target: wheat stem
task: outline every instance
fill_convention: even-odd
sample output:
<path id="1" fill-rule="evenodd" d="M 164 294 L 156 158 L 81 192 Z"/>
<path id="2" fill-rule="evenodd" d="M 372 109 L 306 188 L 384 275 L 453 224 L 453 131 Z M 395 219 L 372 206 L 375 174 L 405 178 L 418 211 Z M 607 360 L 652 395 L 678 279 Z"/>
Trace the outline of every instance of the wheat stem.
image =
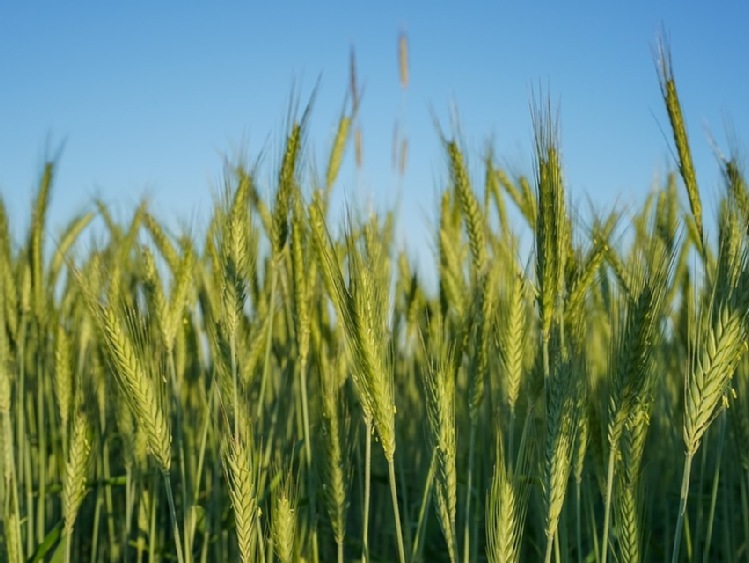
<path id="1" fill-rule="evenodd" d="M 393 460 L 389 460 L 388 464 L 390 489 L 393 506 L 394 517 L 395 521 L 397 546 L 399 559 L 400 563 L 406 563 L 404 544 L 397 498 L 396 481 L 394 462 Z"/>
<path id="2" fill-rule="evenodd" d="M 615 470 L 616 444 L 611 444 L 610 449 L 607 467 L 607 478 L 606 493 L 604 509 L 604 513 L 603 536 L 601 546 L 601 562 L 606 563 L 609 549 L 609 539 L 610 518 Z"/>
<path id="3" fill-rule="evenodd" d="M 464 539 L 463 562 L 469 563 L 470 559 L 470 513 L 473 481 L 472 481 L 477 424 L 475 420 L 471 424 L 469 439 L 469 448 L 466 493 L 464 521 Z"/>
<path id="4" fill-rule="evenodd" d="M 685 534 L 684 523 L 684 519 L 689 492 L 690 472 L 694 453 L 688 452 L 685 457 L 683 472 L 683 476 L 680 495 L 679 511 L 675 528 L 671 563 L 678 563 L 682 536 Z"/>
<path id="5" fill-rule="evenodd" d="M 583 563 L 583 553 L 582 530 L 581 499 L 581 484 L 580 480 L 576 480 L 575 487 L 575 523 L 576 545 L 577 559 L 579 563 Z"/>
<path id="6" fill-rule="evenodd" d="M 365 418 L 365 430 L 366 434 L 365 443 L 364 482 L 363 517 L 362 546 L 362 554 L 361 559 L 362 563 L 366 563 L 369 559 L 369 548 L 368 535 L 369 523 L 370 501 L 371 473 L 371 450 L 372 422 L 370 418 Z"/>
<path id="7" fill-rule="evenodd" d="M 429 507 L 430 500 L 433 493 L 434 481 L 437 465 L 437 453 L 434 448 L 432 455 L 420 506 L 416 529 L 416 535 L 412 544 L 411 561 L 420 561 L 424 543 L 421 538 L 425 528 Z"/>
<path id="8" fill-rule="evenodd" d="M 173 531 L 178 563 L 185 563 L 185 558 L 183 552 L 181 537 L 178 524 L 175 505 L 171 483 L 170 472 L 161 470 L 164 481 L 169 508 L 171 522 Z"/>
<path id="9" fill-rule="evenodd" d="M 706 533 L 705 544 L 703 550 L 703 562 L 708 563 L 709 561 L 713 530 L 714 526 L 718 492 L 720 481 L 720 471 L 726 432 L 726 419 L 724 415 L 721 420 L 718 447 L 714 470 L 710 506 L 709 519 L 706 528 Z"/>

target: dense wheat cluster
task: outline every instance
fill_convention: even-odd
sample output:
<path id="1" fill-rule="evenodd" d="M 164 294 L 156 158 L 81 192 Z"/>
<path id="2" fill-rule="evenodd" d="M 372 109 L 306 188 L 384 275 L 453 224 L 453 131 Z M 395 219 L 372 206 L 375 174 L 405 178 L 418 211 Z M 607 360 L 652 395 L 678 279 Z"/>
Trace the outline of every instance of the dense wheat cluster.
<path id="1" fill-rule="evenodd" d="M 565 193 L 557 119 L 546 102 L 534 102 L 535 171 L 511 179 L 487 153 L 481 179 L 471 177 L 460 138 L 443 137 L 446 177 L 434 238 L 438 292 L 415 273 L 412 259 L 394 243 L 395 215 L 348 213 L 344 224 L 332 226 L 331 197 L 347 149 L 362 159 L 358 93 L 353 63 L 351 90 L 322 174 L 305 159 L 309 109 L 290 122 L 273 186 L 262 184 L 257 170 L 231 163 L 205 233 L 171 232 L 145 202 L 124 222 L 115 221 L 104 203 L 71 220 L 59 236 L 49 237 L 46 217 L 55 175 L 54 162 L 43 169 L 26 238 L 13 241 L 11 221 L 0 198 L 0 545 L 6 561 L 297 561 L 602 562 L 746 560 L 749 535 L 749 192 L 735 157 L 719 160 L 724 176 L 716 220 L 705 222 L 681 106 L 667 52 L 659 56 L 662 92 L 675 143 L 678 169 L 636 211 L 585 212 L 572 208 Z M 408 85 L 406 45 L 400 38 L 401 87 Z M 81 241 L 99 219 L 107 234 Z M 405 169 L 406 138 L 399 139 L 398 169 Z M 522 233 L 535 242 L 526 257 L 519 248 Z M 718 225 L 711 240 L 706 225 Z"/>

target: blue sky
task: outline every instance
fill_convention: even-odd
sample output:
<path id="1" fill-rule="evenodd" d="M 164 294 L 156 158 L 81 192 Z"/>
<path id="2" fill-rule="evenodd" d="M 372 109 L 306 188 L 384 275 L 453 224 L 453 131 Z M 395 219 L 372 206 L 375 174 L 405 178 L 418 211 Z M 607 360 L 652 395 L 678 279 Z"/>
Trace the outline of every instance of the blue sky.
<path id="1" fill-rule="evenodd" d="M 571 200 L 584 205 L 588 196 L 599 206 L 641 202 L 655 180 L 672 167 L 667 118 L 661 102 L 652 53 L 659 30 L 665 29 L 671 42 L 676 78 L 686 116 L 707 213 L 712 213 L 720 178 L 706 130 L 727 150 L 726 122 L 730 124 L 743 151 L 749 126 L 747 61 L 749 40 L 745 27 L 749 10 L 744 3 L 666 2 L 513 2 L 429 3 L 379 2 L 374 9 L 361 2 L 182 2 L 79 2 L 7 2 L 0 4 L 0 193 L 11 213 L 16 235 L 28 224 L 29 203 L 45 156 L 64 144 L 50 214 L 52 233 L 98 196 L 113 207 L 116 215 L 125 219 L 143 195 L 149 195 L 159 216 L 171 225 L 203 225 L 221 177 L 224 156 L 265 154 L 259 180 L 266 193 L 270 189 L 292 93 L 304 101 L 321 78 L 306 149 L 322 169 L 348 85 L 349 50 L 355 47 L 360 82 L 365 85 L 360 117 L 364 143 L 364 169 L 354 170 L 351 151 L 337 187 L 340 201 L 372 201 L 381 208 L 399 202 L 401 240 L 423 263 L 429 263 L 430 224 L 447 171 L 432 120 L 432 111 L 449 134 L 451 105 L 458 109 L 462 135 L 477 182 L 481 180 L 480 158 L 488 140 L 492 138 L 499 163 L 513 172 L 531 173 L 532 130 L 528 103 L 540 84 L 559 108 L 565 177 Z M 402 180 L 391 169 L 392 136 L 396 120 L 409 140 L 409 165 Z M 410 84 L 405 94 L 398 84 L 397 37 L 404 30 L 409 40 Z"/>

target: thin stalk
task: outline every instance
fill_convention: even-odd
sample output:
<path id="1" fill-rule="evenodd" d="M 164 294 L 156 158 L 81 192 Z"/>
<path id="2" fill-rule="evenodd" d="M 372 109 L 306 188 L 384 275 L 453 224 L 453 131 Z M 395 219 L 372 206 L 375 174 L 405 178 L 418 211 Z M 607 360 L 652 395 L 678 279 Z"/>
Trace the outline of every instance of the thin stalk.
<path id="1" fill-rule="evenodd" d="M 15 448 L 10 447 L 8 453 L 10 460 L 9 474 L 10 478 L 9 483 L 6 485 L 5 494 L 11 497 L 12 508 L 11 509 L 16 516 L 20 515 L 18 487 L 18 478 L 16 470 L 16 455 Z M 11 417 L 9 412 L 4 414 L 0 414 L 0 424 L 2 424 L 3 439 L 9 444 L 13 444 L 13 434 Z M 18 516 L 11 525 L 16 529 L 10 532 L 6 527 L 6 539 L 9 532 L 14 534 L 18 540 L 19 560 L 24 560 L 23 545 L 21 545 L 21 537 L 22 539 L 20 518 Z M 4 525 L 8 526 L 7 518 Z M 22 412 L 17 415 L 22 418 Z"/>
<path id="2" fill-rule="evenodd" d="M 37 515 L 37 533 L 38 541 L 41 542 L 46 535 L 45 524 L 45 517 L 47 513 L 45 505 L 47 494 L 46 490 L 47 480 L 47 476 L 46 471 L 48 463 L 47 457 L 47 439 L 48 433 L 46 429 L 45 417 L 44 398 L 46 387 L 45 383 L 48 379 L 44 371 L 43 353 L 38 353 L 36 365 L 39 380 L 37 387 L 37 432 L 39 443 L 38 458 L 39 483 Z M 37 317 L 36 322 L 37 340 L 40 344 L 45 341 L 41 338 L 42 327 L 39 319 Z"/>
<path id="3" fill-rule="evenodd" d="M 140 516 L 141 509 L 142 493 L 139 485 L 133 484 L 133 498 L 135 503 L 133 513 L 135 515 Z M 133 542 L 133 548 L 136 550 L 135 563 L 142 563 L 144 550 L 142 543 L 144 538 L 139 538 Z M 140 523 L 137 523 L 138 529 L 140 531 Z M 127 553 L 127 542 L 126 545 L 125 553 Z"/>
<path id="4" fill-rule="evenodd" d="M 262 525 L 260 518 L 256 518 L 257 526 L 256 525 L 257 533 L 257 538 L 259 553 L 258 559 L 261 561 L 266 559 L 265 543 L 263 534 Z M 271 545 L 269 550 L 269 554 L 272 560 L 273 551 Z"/>
<path id="5" fill-rule="evenodd" d="M 713 527 L 715 516 L 720 479 L 720 471 L 726 427 L 726 419 L 725 414 L 721 419 L 718 447 L 715 463 L 711 496 L 711 501 L 709 515 L 709 519 L 706 532 L 705 543 L 703 550 L 703 561 L 708 562 L 712 539 Z"/>
<path id="6" fill-rule="evenodd" d="M 411 561 L 420 561 L 423 549 L 423 543 L 421 539 L 425 526 L 432 494 L 434 474 L 436 470 L 436 450 L 433 450 L 425 486 L 416 527 L 416 535 L 412 546 L 411 557 Z"/>
<path id="7" fill-rule="evenodd" d="M 681 539 L 684 532 L 683 527 L 684 516 L 688 498 L 690 473 L 694 453 L 687 453 L 685 459 L 680 499 L 679 511 L 674 534 L 674 542 L 671 563 L 677 563 L 679 560 L 679 555 Z"/>
<path id="8" fill-rule="evenodd" d="M 477 547 L 472 552 L 471 563 L 478 563 L 478 552 L 479 536 L 478 536 L 482 520 L 482 510 L 474 510 L 474 514 L 472 532 L 472 545 Z M 478 474 L 477 483 L 480 483 L 484 482 L 483 471 L 484 463 L 479 463 L 477 470 Z"/>
<path id="9" fill-rule="evenodd" d="M 98 558 L 98 546 L 99 530 L 101 518 L 101 508 L 102 504 L 101 495 L 101 487 L 97 485 L 96 505 L 94 513 L 93 524 L 92 537 L 91 560 L 95 562 Z"/>
<path id="10" fill-rule="evenodd" d="M 692 527 L 690 523 L 690 518 L 689 514 L 685 512 L 684 519 L 684 540 L 686 553 L 686 557 L 688 561 L 692 561 L 694 548 L 693 544 L 692 531 Z"/>
<path id="11" fill-rule="evenodd" d="M 703 438 L 701 450 L 701 459 L 699 465 L 699 474 L 698 491 L 704 491 L 706 487 L 705 482 L 707 471 L 708 454 L 710 450 L 709 446 L 710 434 L 708 431 Z M 696 519 L 695 528 L 696 534 L 694 540 L 695 544 L 694 545 L 695 551 L 699 551 L 699 543 L 700 539 L 699 532 L 704 529 L 704 503 L 699 502 L 696 507 Z"/>
<path id="12" fill-rule="evenodd" d="M 132 524 L 133 512 L 133 503 L 134 499 L 132 491 L 133 483 L 133 479 L 131 467 L 126 466 L 125 481 L 125 525 L 122 530 L 121 539 L 121 548 L 123 555 L 123 561 L 127 563 L 129 559 L 128 552 L 128 540 Z"/>
<path id="13" fill-rule="evenodd" d="M 362 563 L 366 563 L 369 558 L 368 535 L 371 476 L 371 445 L 372 421 L 368 418 L 365 419 L 366 433 L 365 447 L 364 482 L 363 528 L 362 539 L 362 554 L 361 559 Z"/>
<path id="14" fill-rule="evenodd" d="M 412 548 L 412 543 L 413 539 L 411 535 L 410 517 L 408 509 L 409 504 L 406 478 L 403 468 L 402 458 L 399 458 L 399 462 L 398 466 L 401 483 L 401 494 L 403 498 L 404 526 L 403 525 L 404 533 L 404 543 L 406 552 L 411 554 Z"/>
<path id="15" fill-rule="evenodd" d="M 212 380 L 206 404 L 205 414 L 206 414 L 204 423 L 202 425 L 199 452 L 196 468 L 195 475 L 202 476 L 203 474 L 203 468 L 205 461 L 205 456 L 207 448 L 208 434 L 209 426 L 211 422 L 211 410 L 214 399 L 216 384 L 215 380 Z M 200 485 L 201 479 L 196 479 L 194 484 L 195 488 L 193 492 L 193 498 L 199 497 Z"/>
<path id="16" fill-rule="evenodd" d="M 179 457 L 179 469 L 184 493 L 187 497 L 184 499 L 183 522 L 183 527 L 185 530 L 185 540 L 184 551 L 186 555 L 186 563 L 191 563 L 192 559 L 191 555 L 192 551 L 192 534 L 188 525 L 187 519 L 189 514 L 188 510 L 192 505 L 191 490 L 187 478 L 185 459 L 185 444 L 183 432 L 182 411 L 180 407 L 180 388 L 177 377 L 176 368 L 174 360 L 174 351 L 170 349 L 168 352 L 168 365 L 170 376 L 176 423 L 175 434 L 177 450 Z"/>
<path id="17" fill-rule="evenodd" d="M 205 413 L 206 413 L 205 420 L 202 426 L 200 445 L 197 464 L 197 468 L 194 474 L 198 476 L 203 476 L 203 467 L 205 460 L 205 455 L 207 448 L 208 432 L 211 421 L 211 417 L 212 407 L 216 391 L 216 381 L 212 380 L 208 394 Z M 201 478 L 195 480 L 195 488 L 193 492 L 193 498 L 198 498 L 200 491 Z"/>
<path id="18" fill-rule="evenodd" d="M 611 444 L 608 463 L 607 478 L 607 487 L 604 511 L 603 539 L 601 545 L 601 559 L 602 563 L 606 563 L 607 559 L 609 544 L 608 538 L 609 534 L 610 518 L 612 495 L 614 475 L 614 468 L 616 452 L 615 444 Z"/>
<path id="19" fill-rule="evenodd" d="M 33 512 L 33 493 L 31 486 L 30 466 L 31 462 L 28 458 L 29 451 L 25 437 L 26 433 L 26 424 L 25 417 L 26 409 L 24 405 L 25 387 L 25 356 L 26 352 L 25 347 L 26 323 L 25 314 L 22 314 L 21 321 L 22 325 L 19 329 L 19 348 L 17 353 L 19 376 L 16 392 L 17 415 L 16 424 L 16 443 L 21 450 L 18 457 L 19 468 L 17 474 L 25 483 L 25 492 L 26 496 L 24 508 L 28 511 L 29 515 Z M 27 526 L 26 543 L 26 553 L 31 554 L 34 550 L 34 535 L 32 526 Z M 17 503 L 17 512 L 20 530 L 20 503 Z"/>
<path id="20" fill-rule="evenodd" d="M 262 427 L 264 406 L 265 391 L 270 370 L 273 337 L 274 309 L 274 305 L 276 297 L 276 267 L 271 260 L 271 290 L 268 310 L 267 314 L 271 315 L 269 321 L 267 340 L 264 360 L 264 364 L 257 409 L 256 418 L 260 427 Z"/>
<path id="21" fill-rule="evenodd" d="M 394 461 L 390 460 L 388 463 L 389 473 L 389 479 L 393 508 L 396 530 L 396 536 L 399 558 L 400 563 L 405 563 L 406 559 L 399 511 L 397 499 L 396 481 Z"/>
<path id="22" fill-rule="evenodd" d="M 723 559 L 730 560 L 733 556 L 733 540 L 732 527 L 728 525 L 723 525 Z M 734 514 L 732 510 L 732 503 L 733 495 L 729 493 L 729 487 L 723 487 L 723 502 L 721 503 L 724 522 L 731 522 L 729 515 Z M 743 491 L 744 487 L 743 480 L 742 478 L 740 487 Z"/>
<path id="23" fill-rule="evenodd" d="M 742 521 L 744 529 L 744 533 L 745 541 L 749 540 L 749 513 L 746 511 L 742 511 Z M 749 490 L 749 471 L 746 471 L 745 473 L 739 480 L 741 484 L 742 494 L 742 499 L 744 496 L 742 491 Z M 746 479 L 742 478 L 745 477 Z"/>
<path id="24" fill-rule="evenodd" d="M 223 508 L 223 504 L 225 497 L 221 495 L 220 481 L 222 473 L 221 468 L 221 462 L 218 455 L 212 455 L 213 467 L 211 473 L 211 496 L 207 508 L 208 513 L 210 517 L 206 519 L 206 534 L 209 538 L 213 535 L 215 539 L 212 543 L 213 553 L 212 560 L 219 561 L 226 557 L 226 552 L 222 550 L 222 535 L 224 531 L 221 521 L 221 515 Z M 208 411 L 209 415 L 213 412 L 213 429 L 218 428 L 220 423 L 220 408 L 215 408 Z M 219 392 L 216 389 L 216 380 L 214 379 L 212 383 L 213 391 L 214 396 Z M 206 432 L 208 429 L 208 425 L 206 420 Z"/>
<path id="25" fill-rule="evenodd" d="M 33 553 L 36 545 L 33 522 L 34 508 L 34 498 L 35 492 L 33 486 L 33 474 L 32 453 L 30 441 L 24 435 L 22 438 L 24 446 L 23 450 L 24 472 L 23 471 L 26 497 L 26 504 L 25 508 L 28 512 L 26 529 L 27 533 L 27 553 Z M 33 405 L 26 405 L 29 413 L 33 413 Z M 33 402 L 33 398 L 29 397 L 29 403 Z"/>
<path id="26" fill-rule="evenodd" d="M 168 471 L 162 471 L 169 507 L 171 521 L 173 530 L 174 538 L 177 554 L 177 559 L 178 563 L 185 563 L 182 545 L 181 536 L 178 525 L 174 500 L 172 491 L 170 475 Z"/>
<path id="27" fill-rule="evenodd" d="M 578 563 L 583 563 L 582 533 L 581 526 L 581 482 L 576 479 L 575 494 L 576 529 L 576 543 L 577 559 Z"/>
<path id="28" fill-rule="evenodd" d="M 65 563 L 70 563 L 71 559 L 71 551 L 73 540 L 73 532 L 65 535 Z"/>
<path id="29" fill-rule="evenodd" d="M 661 513 L 662 520 L 664 524 L 664 539 L 672 535 L 671 528 L 671 511 L 667 509 L 665 504 L 662 504 L 663 509 Z M 663 563 L 670 563 L 669 558 L 669 553 L 667 549 L 662 549 L 663 557 Z"/>
<path id="30" fill-rule="evenodd" d="M 545 388 L 549 383 L 550 375 L 549 352 L 549 344 L 548 339 L 544 337 L 542 340 L 542 356 L 543 364 L 544 384 Z M 547 540 L 546 544 L 547 546 L 545 558 L 545 563 L 550 563 L 552 558 L 553 540 L 554 534 L 547 535 Z M 549 510 L 548 505 L 544 510 Z"/>
<path id="31" fill-rule="evenodd" d="M 467 486 L 465 502 L 464 527 L 464 542 L 463 559 L 464 563 L 470 563 L 470 514 L 472 490 L 473 483 L 472 482 L 475 447 L 475 443 L 477 426 L 477 422 L 475 419 L 471 424 L 469 440 L 469 454 L 468 463 Z"/>
<path id="32" fill-rule="evenodd" d="M 157 535 L 157 527 L 156 522 L 157 510 L 157 502 L 158 496 L 155 492 L 157 485 L 157 475 L 155 470 L 152 475 L 152 486 L 150 490 L 150 501 L 151 515 L 149 526 L 149 534 L 148 536 L 149 542 L 148 561 L 157 561 L 156 556 L 156 549 L 158 540 Z"/>
<path id="33" fill-rule="evenodd" d="M 312 554 L 313 562 L 317 563 L 319 560 L 319 553 L 317 535 L 317 526 L 316 495 L 313 471 L 312 470 L 312 461 L 308 396 L 306 372 L 306 361 L 301 361 L 299 369 L 303 424 L 307 470 L 307 479 L 309 503 L 310 531 L 310 540 L 312 547 Z"/>
<path id="34" fill-rule="evenodd" d="M 112 495 L 112 487 L 106 486 L 103 491 L 106 508 L 107 518 L 107 530 L 109 538 L 109 544 L 111 547 L 113 559 L 118 560 L 121 558 L 119 552 L 120 547 L 116 541 L 115 522 L 112 516 L 115 513 Z M 102 449 L 103 451 L 102 456 L 103 476 L 105 480 L 112 477 L 110 462 L 109 444 L 105 440 Z"/>
<path id="35" fill-rule="evenodd" d="M 142 502 L 144 493 L 141 489 L 140 483 L 134 486 L 133 498 L 136 499 L 133 514 L 138 518 L 137 529 L 140 533 L 141 528 L 140 515 L 142 511 L 145 512 L 145 508 L 142 508 Z M 135 551 L 135 563 L 142 563 L 143 561 L 145 549 L 144 546 L 144 541 L 145 533 L 132 542 L 132 545 Z M 139 478 L 139 482 L 143 479 Z"/>
<path id="36" fill-rule="evenodd" d="M 208 547 L 209 541 L 204 541 L 203 544 L 201 551 L 201 557 L 200 559 L 201 563 L 207 563 L 208 551 Z"/>
<path id="37" fill-rule="evenodd" d="M 544 559 L 545 563 L 551 563 L 554 544 L 553 540 L 554 536 L 547 536 L 545 557 Z"/>
<path id="38" fill-rule="evenodd" d="M 594 554 L 596 563 L 600 563 L 600 552 L 597 533 L 598 529 L 595 513 L 593 495 L 586 489 L 587 506 L 587 510 L 590 523 L 590 533 L 593 543 L 593 554 Z"/>

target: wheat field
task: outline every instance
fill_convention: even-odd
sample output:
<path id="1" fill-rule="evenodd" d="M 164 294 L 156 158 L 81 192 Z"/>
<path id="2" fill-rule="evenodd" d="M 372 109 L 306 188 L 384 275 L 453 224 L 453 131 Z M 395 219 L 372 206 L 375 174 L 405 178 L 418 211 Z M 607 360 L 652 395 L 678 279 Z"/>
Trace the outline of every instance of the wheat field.
<path id="1" fill-rule="evenodd" d="M 533 102 L 534 170 L 514 178 L 501 169 L 494 154 L 468 155 L 458 135 L 441 134 L 447 182 L 441 193 L 434 236 L 436 284 L 419 276 L 412 258 L 395 244 L 396 211 L 377 214 L 351 208 L 335 225 L 330 202 L 347 152 L 362 162 L 356 72 L 321 174 L 307 159 L 306 142 L 310 108 L 289 123 L 273 186 L 260 182 L 270 174 L 230 161 L 205 232 L 170 231 L 144 200 L 126 221 L 115 220 L 105 202 L 71 219 L 60 234 L 50 238 L 47 216 L 57 162 L 46 163 L 34 195 L 28 233 L 15 241 L 10 218 L 0 198 L 0 549 L 7 562 L 36 561 L 440 562 L 747 561 L 749 534 L 749 194 L 737 157 L 719 157 L 723 178 L 716 218 L 703 221 L 701 198 L 669 54 L 663 47 L 657 57 L 661 89 L 672 132 L 676 169 L 637 209 L 583 212 L 570 206 L 565 190 L 557 116 L 544 98 Z M 399 38 L 400 86 L 408 88 L 407 45 Z M 407 139 L 399 139 L 396 162 L 402 172 L 407 162 Z M 483 161 L 481 178 L 469 175 L 469 157 Z M 534 242 L 527 256 L 520 252 L 524 232 Z M 84 240 L 98 220 L 105 234 Z M 704 225 L 718 226 L 711 240 Z"/>

